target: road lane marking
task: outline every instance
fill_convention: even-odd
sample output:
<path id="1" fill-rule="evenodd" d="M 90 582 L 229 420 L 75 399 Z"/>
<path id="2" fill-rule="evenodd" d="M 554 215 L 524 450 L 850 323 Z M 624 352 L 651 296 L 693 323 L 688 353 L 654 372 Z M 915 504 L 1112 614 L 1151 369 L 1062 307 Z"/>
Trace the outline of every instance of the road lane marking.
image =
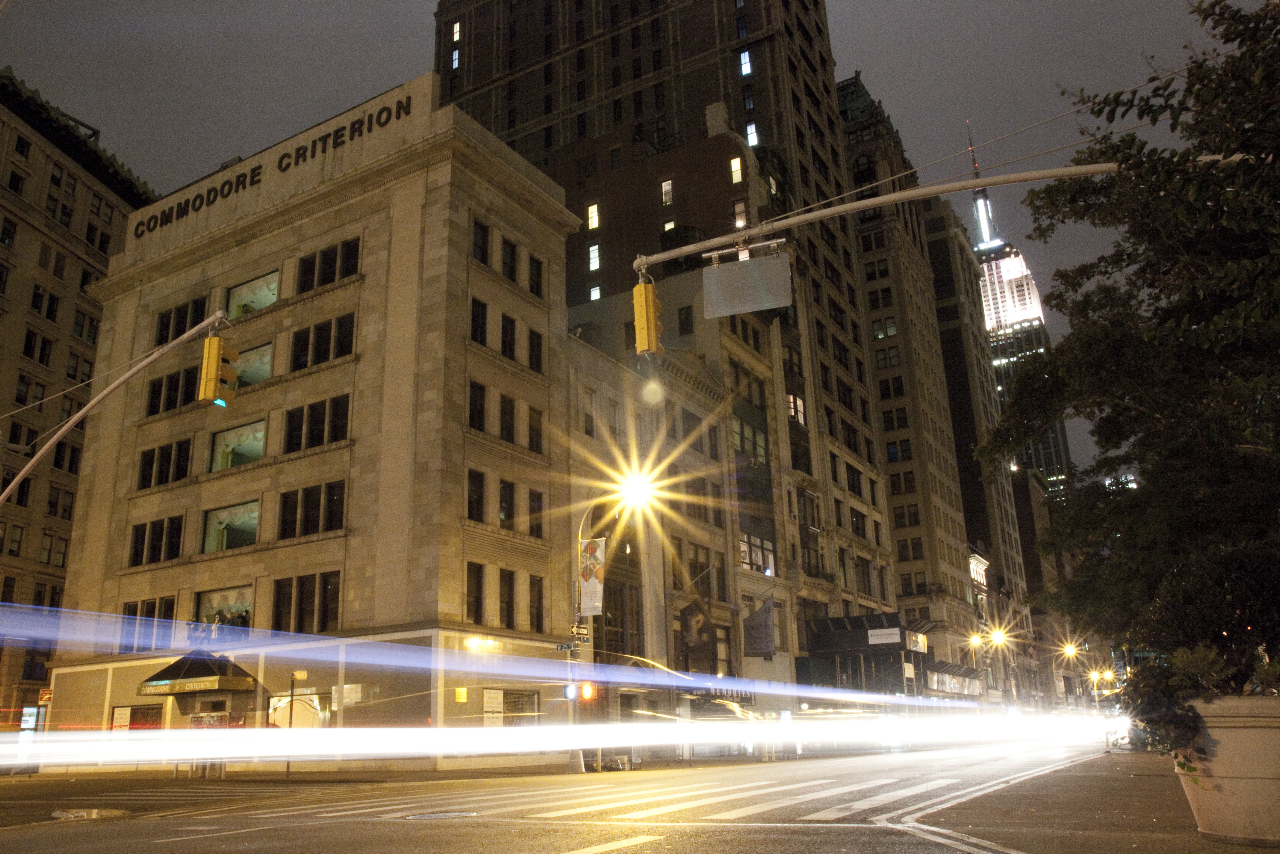
<path id="1" fill-rule="evenodd" d="M 653 796 L 626 800 L 597 805 L 591 805 L 531 815 L 530 818 L 551 818 L 624 807 L 642 803 L 713 792 L 721 792 L 736 789 L 747 788 L 769 784 L 774 781 L 759 782 L 727 787 L 715 787 L 677 794 L 671 794 L 680 788 L 694 788 L 690 786 L 668 788 L 664 790 L 668 794 L 661 794 Z"/>
<path id="2" fill-rule="evenodd" d="M 833 782 L 832 780 L 815 780 L 740 793 L 707 798 L 690 802 L 653 808 L 620 815 L 613 817 L 619 819 L 632 819 L 643 818 L 693 808 L 698 806 L 773 792 L 818 785 Z"/>
<path id="3" fill-rule="evenodd" d="M 561 794 L 553 799 L 547 800 L 528 801 L 506 806 L 483 809 L 477 811 L 477 816 L 490 816 L 517 811 L 543 808 L 549 806 L 557 806 L 566 802 L 566 798 Z M 399 818 L 404 816 L 403 811 L 381 814 L 379 818 Z M 587 797 L 604 797 L 605 793 L 586 794 Z M 583 788 L 610 788 L 606 783 L 600 786 L 582 787 Z M 652 791 L 652 789 L 645 789 L 641 791 Z M 573 790 L 562 790 L 562 792 Z"/>
<path id="4" fill-rule="evenodd" d="M 662 836 L 639 836 L 615 842 L 598 845 L 567 852 L 564 854 L 599 854 L 624 848 L 637 846 L 645 843 L 662 839 Z"/>
<path id="5" fill-rule="evenodd" d="M 869 781 L 819 792 L 792 796 L 756 805 L 748 806 L 715 815 L 709 816 L 707 820 L 726 819 L 735 819 L 808 801 L 821 799 L 851 792 L 891 784 L 899 781 L 895 777 Z"/>
<path id="6" fill-rule="evenodd" d="M 354 802 L 361 805 L 360 809 L 316 813 L 317 817 L 334 817 L 373 812 L 395 808 L 400 805 L 417 804 L 413 810 L 419 810 L 422 804 L 429 802 L 437 806 L 457 807 L 510 798 L 513 793 L 509 791 L 499 794 L 470 796 L 462 793 L 451 798 L 442 798 L 436 795 L 403 796 L 383 799 L 379 801 L 369 800 Z M 562 793 L 610 788 L 610 784 L 597 784 L 557 790 Z"/>
<path id="7" fill-rule="evenodd" d="M 914 786 L 885 793 L 801 817 L 799 821 L 825 821 L 842 818 L 848 815 L 945 786 L 960 782 L 956 779 L 938 779 Z"/>

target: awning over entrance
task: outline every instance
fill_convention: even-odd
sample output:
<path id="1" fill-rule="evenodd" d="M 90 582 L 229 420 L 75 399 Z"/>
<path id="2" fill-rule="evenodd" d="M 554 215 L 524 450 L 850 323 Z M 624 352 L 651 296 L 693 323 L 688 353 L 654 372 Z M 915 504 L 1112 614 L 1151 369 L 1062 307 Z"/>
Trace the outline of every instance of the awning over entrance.
<path id="1" fill-rule="evenodd" d="M 926 666 L 928 671 L 962 678 L 981 679 L 984 672 L 968 666 L 944 661 L 929 661 Z"/>
<path id="2" fill-rule="evenodd" d="M 162 696 L 212 691 L 253 691 L 256 687 L 256 681 L 254 677 L 229 659 L 200 650 L 194 650 L 168 665 L 140 684 L 139 695 Z"/>

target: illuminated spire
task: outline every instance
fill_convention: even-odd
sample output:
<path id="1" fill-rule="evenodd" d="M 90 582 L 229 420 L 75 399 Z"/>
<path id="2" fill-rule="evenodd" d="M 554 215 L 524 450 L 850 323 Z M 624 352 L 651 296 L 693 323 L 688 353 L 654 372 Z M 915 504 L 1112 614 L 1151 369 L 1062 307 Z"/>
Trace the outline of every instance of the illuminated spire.
<path id="1" fill-rule="evenodd" d="M 979 232 L 978 250 L 988 250 L 998 246 L 1004 242 L 996 236 L 990 201 L 985 188 L 974 189 L 974 199 L 975 217 Z M 968 136 L 974 180 L 981 178 L 976 157 L 969 120 L 966 120 L 966 129 Z"/>

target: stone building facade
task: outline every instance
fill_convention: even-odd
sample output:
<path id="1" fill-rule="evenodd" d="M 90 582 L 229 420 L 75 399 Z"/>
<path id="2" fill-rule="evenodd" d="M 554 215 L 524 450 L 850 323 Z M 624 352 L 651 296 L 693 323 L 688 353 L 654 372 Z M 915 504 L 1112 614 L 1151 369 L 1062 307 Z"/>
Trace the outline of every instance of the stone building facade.
<path id="1" fill-rule="evenodd" d="M 239 389 L 226 409 L 195 403 L 200 343 L 185 343 L 104 402 L 91 416 L 67 596 L 71 608 L 121 615 L 113 648 L 61 646 L 54 677 L 50 728 L 276 724 L 286 688 L 307 697 L 312 722 L 333 725 L 456 723 L 501 713 L 516 721 L 563 705 L 563 688 L 538 679 L 514 687 L 512 674 L 445 673 L 432 659 L 458 650 L 561 662 L 572 624 L 572 540 L 570 504 L 563 244 L 578 221 L 562 207 L 560 189 L 456 109 L 439 107 L 437 78 L 421 77 L 160 200 L 130 216 L 124 249 L 93 293 L 102 303 L 101 359 L 124 365 L 222 309 L 229 314 L 222 334 L 238 352 Z M 241 693 L 138 693 L 178 650 L 225 645 L 238 630 L 255 649 L 231 656 L 255 683 Z M 423 649 L 422 660 L 388 669 L 350 651 L 381 639 Z M 497 713 L 486 690 L 508 692 Z M 310 675 L 291 687 L 290 673 L 301 666 Z"/>

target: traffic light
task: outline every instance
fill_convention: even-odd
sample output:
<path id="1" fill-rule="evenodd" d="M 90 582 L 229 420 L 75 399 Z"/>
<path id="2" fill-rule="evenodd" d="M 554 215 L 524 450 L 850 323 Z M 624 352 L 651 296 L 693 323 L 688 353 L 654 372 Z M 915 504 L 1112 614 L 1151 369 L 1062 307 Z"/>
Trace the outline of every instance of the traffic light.
<path id="1" fill-rule="evenodd" d="M 234 400 L 236 382 L 239 375 L 232 364 L 239 359 L 239 353 L 228 346 L 223 338 L 212 336 L 205 339 L 200 379 L 197 400 L 203 404 L 216 404 L 224 407 Z"/>
<path id="2" fill-rule="evenodd" d="M 660 341 L 663 328 L 659 320 L 661 307 L 656 297 L 653 281 L 642 281 L 633 288 L 633 302 L 636 336 L 636 349 L 638 354 L 659 353 L 663 351 Z"/>

